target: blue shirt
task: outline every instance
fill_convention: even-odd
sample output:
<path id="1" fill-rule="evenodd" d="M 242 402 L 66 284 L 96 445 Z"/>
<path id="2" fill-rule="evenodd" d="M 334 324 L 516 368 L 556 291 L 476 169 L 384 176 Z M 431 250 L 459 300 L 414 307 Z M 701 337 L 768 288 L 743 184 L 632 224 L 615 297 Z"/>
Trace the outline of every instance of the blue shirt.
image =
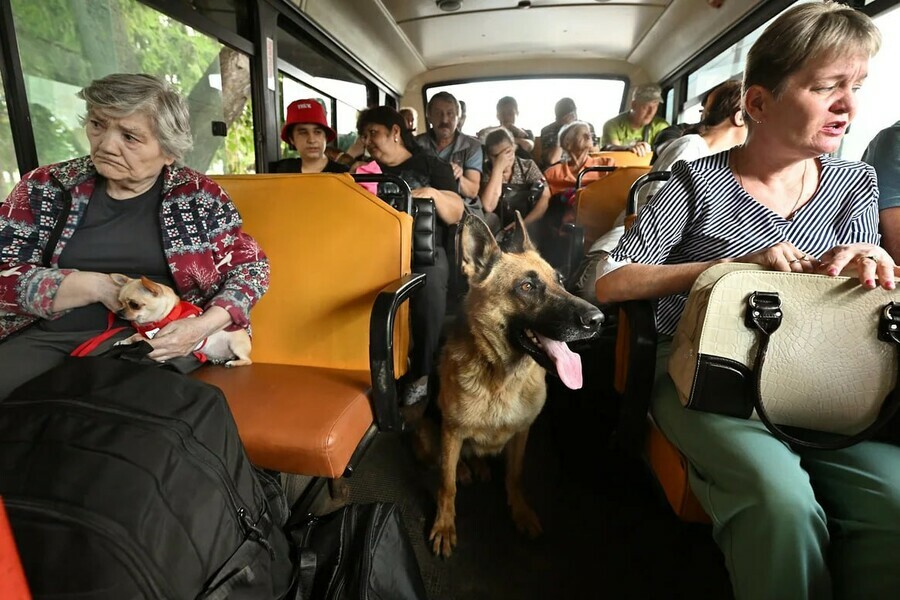
<path id="1" fill-rule="evenodd" d="M 864 243 L 878 244 L 878 192 L 874 169 L 867 164 L 841 160 L 825 155 L 819 157 L 821 168 L 819 187 L 810 200 L 796 211 L 791 219 L 786 219 L 754 199 L 739 185 L 729 166 L 730 150 L 689 162 L 679 161 L 672 168 L 672 178 L 642 209 L 634 225 L 623 237 L 610 255 L 612 260 L 648 264 L 683 264 L 744 256 L 787 241 L 816 258 L 839 244 Z M 660 298 L 656 317 L 658 332 L 665 334 L 674 333 L 687 299 L 687 291 Z"/>
<path id="2" fill-rule="evenodd" d="M 881 210 L 900 206 L 900 120 L 894 125 L 879 132 L 870 143 L 863 155 L 862 160 L 874 167 L 877 175 L 879 191 L 879 206 Z"/>

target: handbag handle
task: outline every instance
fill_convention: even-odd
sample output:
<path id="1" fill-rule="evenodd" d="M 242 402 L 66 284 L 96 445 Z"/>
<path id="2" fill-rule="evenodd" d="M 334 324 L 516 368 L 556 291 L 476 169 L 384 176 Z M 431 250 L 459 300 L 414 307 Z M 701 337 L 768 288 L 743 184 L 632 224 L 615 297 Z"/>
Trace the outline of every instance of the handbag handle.
<path id="1" fill-rule="evenodd" d="M 754 292 L 748 298 L 745 325 L 758 331 L 761 335 L 755 363 L 756 374 L 755 391 L 753 399 L 757 415 L 773 436 L 789 445 L 818 450 L 836 450 L 846 448 L 871 438 L 895 416 L 900 408 L 900 383 L 896 386 L 886 400 L 876 420 L 863 430 L 853 435 L 827 434 L 828 440 L 805 439 L 792 434 L 772 422 L 764 406 L 761 395 L 763 368 L 771 335 L 780 326 L 783 314 L 780 299 L 777 292 Z M 900 303 L 891 302 L 884 308 L 879 324 L 879 339 L 900 345 Z M 900 373 L 900 353 L 898 353 L 898 373 Z"/>

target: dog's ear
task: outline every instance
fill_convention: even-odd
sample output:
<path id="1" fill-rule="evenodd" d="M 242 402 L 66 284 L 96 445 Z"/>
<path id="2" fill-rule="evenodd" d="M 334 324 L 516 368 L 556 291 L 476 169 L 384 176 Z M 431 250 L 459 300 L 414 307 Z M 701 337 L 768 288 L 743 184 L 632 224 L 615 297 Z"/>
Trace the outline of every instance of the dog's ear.
<path id="1" fill-rule="evenodd" d="M 514 226 L 504 243 L 503 250 L 512 253 L 521 253 L 527 251 L 536 251 L 536 248 L 531 241 L 529 236 L 522 216 L 519 211 L 516 211 L 516 221 Z"/>
<path id="2" fill-rule="evenodd" d="M 460 226 L 460 243 L 461 267 L 463 273 L 470 282 L 480 281 L 487 277 L 496 262 L 499 258 L 501 253 L 498 245 L 488 226 L 479 218 L 468 213 Z"/>
<path id="3" fill-rule="evenodd" d="M 142 275 L 140 279 L 144 288 L 154 296 L 159 296 L 163 291 L 162 286 Z"/>
<path id="4" fill-rule="evenodd" d="M 121 287 L 128 283 L 131 279 L 123 274 L 117 273 L 112 273 L 108 275 L 116 285 Z"/>

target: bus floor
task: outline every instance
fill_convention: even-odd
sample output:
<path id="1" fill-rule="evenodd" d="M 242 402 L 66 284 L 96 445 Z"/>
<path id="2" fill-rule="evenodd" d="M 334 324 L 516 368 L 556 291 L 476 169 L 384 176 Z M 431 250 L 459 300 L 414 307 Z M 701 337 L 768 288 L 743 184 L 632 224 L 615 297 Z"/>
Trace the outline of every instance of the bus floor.
<path id="1" fill-rule="evenodd" d="M 709 526 L 681 523 L 664 503 L 642 464 L 624 465 L 604 450 L 609 433 L 593 425 L 573 429 L 569 423 L 605 423 L 601 399 L 561 393 L 552 384 L 547 406 L 534 425 L 528 443 L 524 475 L 526 496 L 539 516 L 545 533 L 535 541 L 517 533 L 506 506 L 502 460 L 492 462 L 492 480 L 459 487 L 456 501 L 458 544 L 449 560 L 434 557 L 427 539 L 434 517 L 439 474 L 436 467 L 427 468 L 414 460 L 407 438 L 401 435 L 378 435 L 348 483 L 351 502 L 387 501 L 398 504 L 431 600 L 472 600 L 705 598 L 728 599 L 732 594 L 722 555 L 713 542 Z"/>

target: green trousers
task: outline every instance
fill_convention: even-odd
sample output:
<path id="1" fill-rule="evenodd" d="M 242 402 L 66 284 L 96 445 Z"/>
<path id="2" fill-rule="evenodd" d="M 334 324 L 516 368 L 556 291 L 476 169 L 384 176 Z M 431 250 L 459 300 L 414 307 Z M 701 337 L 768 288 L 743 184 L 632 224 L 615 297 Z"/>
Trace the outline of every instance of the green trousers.
<path id="1" fill-rule="evenodd" d="M 773 437 L 759 421 L 739 419 L 683 408 L 667 369 L 670 340 L 666 339 L 659 344 L 652 410 L 657 425 L 688 459 L 690 486 L 713 523 L 713 537 L 724 554 L 736 600 L 767 600 L 900 599 L 900 447 L 868 441 L 840 451 L 794 451 Z"/>

